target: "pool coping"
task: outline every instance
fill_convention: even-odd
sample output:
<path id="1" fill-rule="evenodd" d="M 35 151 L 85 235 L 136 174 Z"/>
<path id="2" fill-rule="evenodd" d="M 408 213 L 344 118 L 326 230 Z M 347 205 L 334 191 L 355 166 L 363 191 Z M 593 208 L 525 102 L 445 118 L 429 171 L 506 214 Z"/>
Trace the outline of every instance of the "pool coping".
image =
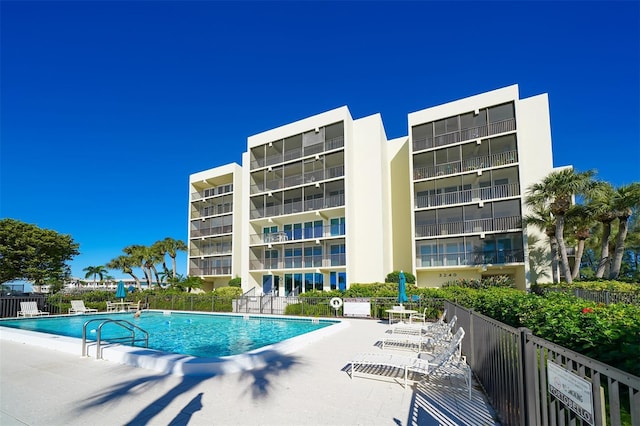
<path id="1" fill-rule="evenodd" d="M 178 376 L 213 376 L 240 372 L 264 367 L 282 356 L 291 354 L 310 344 L 315 343 L 327 336 L 334 334 L 348 327 L 350 323 L 339 318 L 316 318 L 322 320 L 335 322 L 335 324 L 241 354 L 221 357 L 203 358 L 186 355 L 168 353 L 157 350 L 113 344 L 105 344 L 101 346 L 102 360 L 109 361 Z M 81 356 L 82 348 L 82 339 L 0 326 L 0 339 L 26 344 Z M 278 315 L 227 313 L 214 313 L 194 311 L 149 310 L 153 312 L 167 312 L 199 314 L 205 314 L 274 319 L 299 319 L 312 321 L 316 319 L 307 317 Z M 87 347 L 87 357 L 97 358 L 95 342 L 88 342 Z"/>

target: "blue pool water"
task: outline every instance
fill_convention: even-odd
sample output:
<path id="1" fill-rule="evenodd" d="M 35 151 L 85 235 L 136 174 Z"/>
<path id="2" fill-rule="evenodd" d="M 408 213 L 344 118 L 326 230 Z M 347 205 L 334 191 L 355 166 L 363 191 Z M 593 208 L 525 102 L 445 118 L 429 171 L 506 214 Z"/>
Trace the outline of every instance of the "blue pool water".
<path id="1" fill-rule="evenodd" d="M 5 320 L 0 320 L 0 326 L 15 328 L 71 337 L 81 338 L 84 323 L 92 319 L 104 319 L 109 318 L 126 320 L 149 332 L 149 348 L 167 352 L 209 358 L 241 354 L 297 336 L 335 324 L 335 321 L 262 317 L 187 313 L 144 312 L 140 318 L 134 318 L 132 313 L 83 315 Z M 113 324 L 107 324 L 102 327 L 101 338 L 105 340 L 126 335 L 123 329 Z M 87 329 L 88 340 L 96 340 L 96 330 L 101 321 L 93 321 Z"/>

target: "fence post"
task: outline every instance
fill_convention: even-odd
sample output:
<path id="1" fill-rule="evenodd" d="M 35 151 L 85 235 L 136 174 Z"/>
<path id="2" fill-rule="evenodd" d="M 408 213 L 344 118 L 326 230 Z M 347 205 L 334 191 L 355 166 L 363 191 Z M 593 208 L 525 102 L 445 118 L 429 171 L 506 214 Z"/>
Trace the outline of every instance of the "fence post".
<path id="1" fill-rule="evenodd" d="M 521 425 L 535 426 L 535 397 L 536 399 L 535 385 L 536 381 L 534 375 L 537 370 L 536 367 L 537 358 L 535 354 L 531 358 L 527 356 L 528 352 L 527 347 L 527 335 L 532 332 L 528 329 L 521 326 L 518 330 L 518 353 L 520 368 L 520 373 L 518 379 L 518 383 L 520 398 L 519 403 L 520 407 L 519 414 L 519 420 Z M 534 387 L 531 390 L 530 386 Z"/>

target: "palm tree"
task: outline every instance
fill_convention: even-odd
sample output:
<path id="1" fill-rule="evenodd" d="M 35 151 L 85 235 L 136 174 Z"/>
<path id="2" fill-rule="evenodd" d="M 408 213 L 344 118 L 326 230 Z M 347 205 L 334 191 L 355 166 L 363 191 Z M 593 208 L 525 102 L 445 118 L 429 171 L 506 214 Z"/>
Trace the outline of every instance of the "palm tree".
<path id="1" fill-rule="evenodd" d="M 584 251 L 586 240 L 591 236 L 591 228 L 594 222 L 590 209 L 583 205 L 574 205 L 567 213 L 567 225 L 573 228 L 573 235 L 577 243 L 574 266 L 573 265 L 572 277 L 574 280 L 579 278 L 582 258 Z"/>
<path id="2" fill-rule="evenodd" d="M 156 263 L 161 263 L 162 261 L 159 250 L 154 246 L 149 247 L 142 245 L 130 245 L 122 250 L 131 257 L 135 262 L 138 265 L 142 268 L 148 283 L 148 289 L 152 288 L 152 281 L 154 275 L 157 283 L 160 283 L 160 278 L 157 270 L 155 266 Z"/>
<path id="3" fill-rule="evenodd" d="M 93 276 L 93 279 L 96 284 L 97 282 L 97 277 L 100 277 L 100 281 L 102 281 L 104 277 L 107 273 L 109 271 L 102 265 L 98 265 L 100 266 L 88 266 L 82 270 L 86 272 L 85 277 L 85 278 L 89 278 Z"/>
<path id="4" fill-rule="evenodd" d="M 560 257 L 560 262 L 565 280 L 570 284 L 573 282 L 564 239 L 565 216 L 568 210 L 571 208 L 574 196 L 587 194 L 593 185 L 593 181 L 594 171 L 589 171 L 577 173 L 572 169 L 567 168 L 559 171 L 553 172 L 548 175 L 539 183 L 534 184 L 530 187 L 526 203 L 533 206 L 538 205 L 548 206 L 555 219 L 556 235 Z"/>
<path id="5" fill-rule="evenodd" d="M 611 202 L 618 220 L 618 230 L 615 248 L 615 252 L 612 265 L 610 269 L 610 279 L 615 279 L 619 277 L 624 251 L 624 245 L 628 229 L 628 222 L 633 213 L 633 210 L 640 207 L 640 183 L 636 182 L 628 185 L 624 185 L 616 189 L 613 195 Z"/>
<path id="6" fill-rule="evenodd" d="M 188 248 L 185 242 L 181 240 L 176 240 L 170 237 L 166 237 L 165 239 L 160 242 L 164 249 L 166 253 L 170 256 L 172 263 L 172 269 L 173 275 L 175 278 L 177 271 L 176 272 L 177 267 L 176 263 L 177 251 L 184 251 L 186 252 Z M 164 258 L 164 252 L 163 255 Z"/>
<path id="7" fill-rule="evenodd" d="M 140 290 L 141 288 L 141 284 L 139 279 L 134 273 L 132 267 L 139 266 L 129 256 L 121 255 L 111 260 L 107 265 L 108 268 L 121 271 L 124 273 L 128 274 L 135 280 L 137 289 Z"/>
<path id="8" fill-rule="evenodd" d="M 523 217 L 523 223 L 526 225 L 532 225 L 545 233 L 547 237 L 550 248 L 551 261 L 552 277 L 553 283 L 559 283 L 558 268 L 558 245 L 555 232 L 556 232 L 555 225 L 552 214 L 549 209 L 543 206 L 534 206 L 532 213 Z"/>
<path id="9" fill-rule="evenodd" d="M 603 277 L 610 264 L 609 251 L 611 231 L 611 224 L 617 218 L 611 202 L 614 192 L 613 186 L 606 182 L 598 182 L 595 186 L 588 203 L 588 206 L 596 220 L 602 224 L 602 230 L 600 244 L 600 259 L 596 271 L 595 277 L 599 279 Z"/>

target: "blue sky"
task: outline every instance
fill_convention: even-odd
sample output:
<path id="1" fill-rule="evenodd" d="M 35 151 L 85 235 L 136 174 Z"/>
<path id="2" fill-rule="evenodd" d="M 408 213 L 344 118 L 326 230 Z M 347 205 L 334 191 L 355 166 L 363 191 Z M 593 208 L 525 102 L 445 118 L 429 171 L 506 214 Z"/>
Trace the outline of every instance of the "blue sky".
<path id="1" fill-rule="evenodd" d="M 0 138 L 0 217 L 10 217 L 73 236 L 82 251 L 71 264 L 73 275 L 84 277 L 83 267 L 104 265 L 130 244 L 150 244 L 167 236 L 187 240 L 188 175 L 231 162 L 240 163 L 248 136 L 346 104 L 355 119 L 380 112 L 389 138 L 407 135 L 407 113 L 517 83 L 522 97 L 549 93 L 555 166 L 571 164 L 578 170 L 597 169 L 599 178 L 617 186 L 640 180 L 640 2 L 624 2 L 242 2 L 98 1 L 0 1 Z M 186 254 L 179 257 L 179 272 L 186 273 Z"/>

